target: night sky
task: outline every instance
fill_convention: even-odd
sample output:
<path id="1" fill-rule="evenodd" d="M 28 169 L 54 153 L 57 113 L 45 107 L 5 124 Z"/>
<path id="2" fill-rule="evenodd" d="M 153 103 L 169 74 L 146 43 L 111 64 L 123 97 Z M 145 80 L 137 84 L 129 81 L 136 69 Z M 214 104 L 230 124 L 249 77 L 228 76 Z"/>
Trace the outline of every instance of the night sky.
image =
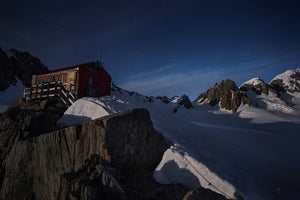
<path id="1" fill-rule="evenodd" d="M 0 46 L 4 49 L 15 48 L 19 50 L 26 51 L 37 57 L 52 70 L 59 68 L 88 62 L 100 59 L 101 48 L 105 49 L 103 55 L 105 68 L 110 73 L 115 84 L 125 89 L 137 91 L 143 94 L 156 96 L 161 95 L 171 96 L 185 94 L 189 95 L 192 100 L 198 95 L 221 80 L 229 78 L 235 81 L 238 86 L 250 78 L 259 77 L 268 82 L 276 75 L 288 69 L 300 68 L 300 7 L 296 1 L 249 1 L 245 0 L 203 1 L 176 0 L 118 1 L 83 1 L 13 0 L 0 0 Z"/>

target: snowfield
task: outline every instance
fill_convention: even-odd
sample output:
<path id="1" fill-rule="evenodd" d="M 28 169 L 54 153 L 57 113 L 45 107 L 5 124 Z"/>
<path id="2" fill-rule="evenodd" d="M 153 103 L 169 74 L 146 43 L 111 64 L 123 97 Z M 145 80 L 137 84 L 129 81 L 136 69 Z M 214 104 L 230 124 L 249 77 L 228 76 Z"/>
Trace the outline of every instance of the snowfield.
<path id="1" fill-rule="evenodd" d="M 180 106 L 177 112 L 173 112 L 178 103 L 178 98 L 174 98 L 170 103 L 166 104 L 159 99 L 152 97 L 147 97 L 133 92 L 117 89 L 109 96 L 98 98 L 83 98 L 76 101 L 65 113 L 59 121 L 61 127 L 68 126 L 122 111 L 135 108 L 145 108 L 149 110 L 155 129 L 165 136 L 173 144 L 164 154 L 153 175 L 156 180 L 163 184 L 180 183 L 191 189 L 201 186 L 207 188 L 224 195 L 228 198 L 236 199 L 240 196 L 247 200 L 276 199 L 297 199 L 300 195 L 300 150 L 299 146 L 300 140 L 300 94 L 291 94 L 289 97 L 292 104 L 288 105 L 283 101 L 279 99 L 272 94 L 267 96 L 259 96 L 249 93 L 252 99 L 256 98 L 258 107 L 243 106 L 234 114 L 206 104 L 200 105 L 194 103 L 194 109 L 190 109 Z"/>

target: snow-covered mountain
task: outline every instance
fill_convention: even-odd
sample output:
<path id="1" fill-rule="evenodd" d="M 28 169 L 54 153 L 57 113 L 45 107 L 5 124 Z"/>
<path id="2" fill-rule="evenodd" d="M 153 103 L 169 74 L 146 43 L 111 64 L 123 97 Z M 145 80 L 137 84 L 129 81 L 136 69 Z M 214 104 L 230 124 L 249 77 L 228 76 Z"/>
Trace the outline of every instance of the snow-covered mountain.
<path id="1" fill-rule="evenodd" d="M 267 84 L 262 80 L 257 78 L 247 81 L 238 88 L 235 83 L 229 80 L 224 81 L 212 88 L 189 106 L 186 96 L 169 98 L 165 97 L 149 97 L 133 92 L 129 92 L 114 86 L 111 96 L 96 98 L 84 98 L 77 101 L 70 107 L 59 121 L 60 126 L 68 126 L 133 108 L 145 108 L 149 110 L 155 129 L 164 135 L 172 145 L 165 153 L 153 176 L 157 181 L 164 184 L 173 183 L 180 183 L 191 189 L 201 186 L 212 190 L 232 199 L 237 199 L 241 196 L 247 200 L 297 199 L 300 195 L 299 187 L 300 167 L 300 150 L 299 146 L 300 138 L 299 132 L 300 126 L 300 93 L 295 90 L 293 92 L 289 89 L 296 87 L 290 85 L 285 87 L 287 77 L 297 77 L 300 70 L 294 70 L 294 73 L 284 73 L 273 80 L 283 80 L 283 87 L 278 89 L 272 79 L 271 84 Z M 293 85 L 299 84 L 298 79 Z"/>
<path id="2" fill-rule="evenodd" d="M 15 49 L 10 49 L 4 52 L 0 46 L 0 112 L 3 112 L 6 108 L 18 98 L 22 97 L 24 88 L 31 86 L 31 79 L 33 74 L 37 74 L 42 73 L 48 71 L 48 68 L 37 58 L 32 56 L 27 52 L 22 52 Z"/>
<path id="3" fill-rule="evenodd" d="M 275 77 L 270 83 L 273 86 L 277 89 L 281 91 L 287 91 L 291 93 L 298 92 L 300 92 L 300 69 L 295 69 L 297 70 L 288 70 L 285 72 Z"/>

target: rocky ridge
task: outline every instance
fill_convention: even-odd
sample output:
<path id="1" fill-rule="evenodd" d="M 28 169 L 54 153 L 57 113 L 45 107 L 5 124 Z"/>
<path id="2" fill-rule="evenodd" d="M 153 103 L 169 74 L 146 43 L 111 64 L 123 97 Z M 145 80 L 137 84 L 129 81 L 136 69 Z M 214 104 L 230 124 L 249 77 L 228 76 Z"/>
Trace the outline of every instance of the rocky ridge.
<path id="1" fill-rule="evenodd" d="M 36 57 L 31 56 L 28 52 L 22 52 L 15 49 L 11 49 L 6 52 L 1 49 L 1 46 L 0 48 L 0 91 L 2 91 L 6 89 L 11 85 L 16 85 L 17 81 L 17 77 L 26 87 L 29 87 L 31 84 L 32 75 L 41 73 L 49 71 L 47 67 Z"/>
<path id="2" fill-rule="evenodd" d="M 212 106 L 215 106 L 219 104 L 221 109 L 231 110 L 232 112 L 236 112 L 238 108 L 242 105 L 246 104 L 250 106 L 257 106 L 252 101 L 247 95 L 248 91 L 253 91 L 257 95 L 268 95 L 271 93 L 275 94 L 276 96 L 284 101 L 286 101 L 284 97 L 286 93 L 291 93 L 300 92 L 300 69 L 295 70 L 289 70 L 275 77 L 269 84 L 265 83 L 262 79 L 256 78 L 251 79 L 242 84 L 239 89 L 233 81 L 228 79 L 225 82 L 224 80 L 212 87 L 204 93 L 200 94 L 194 102 L 201 104 L 208 103 Z M 289 101 L 284 103 L 289 104 Z"/>

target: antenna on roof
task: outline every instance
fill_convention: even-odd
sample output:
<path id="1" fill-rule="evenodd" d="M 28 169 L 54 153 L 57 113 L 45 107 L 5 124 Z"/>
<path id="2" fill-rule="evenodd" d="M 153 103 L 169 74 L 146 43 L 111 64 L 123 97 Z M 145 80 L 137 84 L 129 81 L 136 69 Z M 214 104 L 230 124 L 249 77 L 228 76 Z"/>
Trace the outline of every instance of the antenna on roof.
<path id="1" fill-rule="evenodd" d="M 103 64 L 103 48 L 101 48 L 100 60 L 100 64 Z"/>

